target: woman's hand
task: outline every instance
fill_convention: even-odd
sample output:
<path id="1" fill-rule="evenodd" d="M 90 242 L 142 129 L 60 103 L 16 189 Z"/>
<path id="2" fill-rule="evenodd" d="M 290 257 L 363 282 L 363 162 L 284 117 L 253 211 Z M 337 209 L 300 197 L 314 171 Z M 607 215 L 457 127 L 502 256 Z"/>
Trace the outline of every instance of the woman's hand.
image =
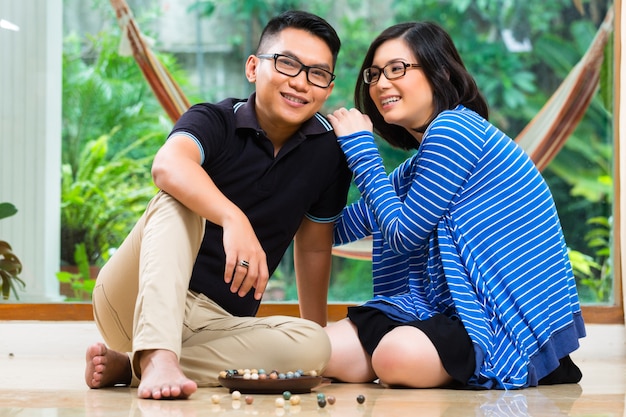
<path id="1" fill-rule="evenodd" d="M 332 125 L 337 137 L 337 141 L 341 149 L 344 153 L 350 169 L 355 173 L 355 167 L 366 160 L 377 164 L 380 158 L 374 139 L 373 132 L 373 124 L 368 116 L 355 109 L 348 110 L 344 108 L 340 108 L 333 113 L 328 115 L 328 120 Z"/>
<path id="2" fill-rule="evenodd" d="M 348 110 L 345 108 L 341 108 L 328 115 L 328 119 L 332 125 L 337 137 L 347 136 L 354 133 L 362 131 L 367 131 L 372 132 L 373 128 L 373 125 L 369 117 L 358 110 L 354 108 Z"/>

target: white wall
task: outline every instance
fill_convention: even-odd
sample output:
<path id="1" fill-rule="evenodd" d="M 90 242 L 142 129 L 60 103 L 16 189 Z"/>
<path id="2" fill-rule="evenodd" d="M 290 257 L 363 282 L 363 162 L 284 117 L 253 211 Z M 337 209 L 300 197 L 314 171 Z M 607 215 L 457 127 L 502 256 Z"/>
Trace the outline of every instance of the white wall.
<path id="1" fill-rule="evenodd" d="M 20 31 L 0 30 L 0 202 L 12 202 L 19 211 L 15 216 L 0 221 L 0 239 L 8 241 L 25 267 L 20 277 L 27 283 L 27 291 L 20 295 L 22 301 L 53 299 L 58 298 L 58 285 L 55 274 L 59 267 L 60 196 L 62 64 L 62 0 L 0 0 L 0 18 L 18 25 Z"/>

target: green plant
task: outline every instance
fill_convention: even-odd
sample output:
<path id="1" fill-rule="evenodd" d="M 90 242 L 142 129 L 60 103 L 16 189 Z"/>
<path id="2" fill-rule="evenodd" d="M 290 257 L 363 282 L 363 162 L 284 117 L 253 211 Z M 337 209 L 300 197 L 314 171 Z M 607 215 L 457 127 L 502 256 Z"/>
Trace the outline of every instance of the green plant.
<path id="1" fill-rule="evenodd" d="M 585 237 L 589 249 L 593 251 L 593 255 L 586 255 L 577 251 L 570 251 L 570 258 L 572 262 L 572 266 L 577 274 L 577 278 L 582 285 L 581 290 L 581 297 L 583 300 L 588 299 L 596 303 L 604 303 L 610 301 L 612 294 L 613 281 L 611 251 L 612 243 L 611 234 L 612 226 L 609 218 L 603 216 L 599 216 L 586 221 L 591 228 Z"/>
<path id="2" fill-rule="evenodd" d="M 115 31 L 103 31 L 94 36 L 88 37 L 86 42 L 74 36 L 68 36 L 64 41 L 63 66 L 63 104 L 62 163 L 70 165 L 73 171 L 77 171 L 82 152 L 89 142 L 106 133 L 113 135 L 111 144 L 113 148 L 125 146 L 136 138 L 159 130 L 163 138 L 169 131 L 171 126 L 132 57 L 121 57 L 118 52 L 120 34 Z M 161 144 L 162 140 L 156 140 L 137 150 L 133 156 L 140 157 L 153 154 Z M 114 126 L 121 126 L 119 130 L 111 131 Z"/>
<path id="3" fill-rule="evenodd" d="M 148 135 L 136 140 L 130 145 L 109 156 L 109 143 L 116 129 L 110 133 L 88 143 L 81 153 L 76 171 L 68 164 L 63 164 L 62 169 L 61 206 L 61 259 L 64 264 L 75 265 L 75 252 L 77 245 L 84 244 L 88 264 L 97 265 L 106 260 L 107 251 L 121 243 L 145 208 L 149 199 L 157 192 L 149 176 L 149 163 L 151 156 L 136 159 L 129 156 L 131 152 L 151 139 L 153 135 Z"/>
<path id="4" fill-rule="evenodd" d="M 66 298 L 66 301 L 81 301 L 91 299 L 91 295 L 95 284 L 95 279 L 92 279 L 90 275 L 90 267 L 84 243 L 75 245 L 74 260 L 78 268 L 78 272 L 74 273 L 65 271 L 60 271 L 56 273 L 57 278 L 60 283 L 68 283 L 73 293 L 73 296 Z"/>
<path id="5" fill-rule="evenodd" d="M 170 131 L 171 125 L 142 75 L 133 58 L 120 56 L 118 52 L 120 34 L 115 23 L 110 30 L 82 39 L 72 35 L 65 38 L 63 60 L 63 130 L 61 218 L 61 265 L 75 265 L 74 252 L 77 244 L 84 243 L 88 262 L 92 265 L 101 265 L 106 259 L 109 250 L 119 245 L 130 230 L 156 190 L 150 176 L 150 161 Z M 159 54 L 159 58 L 163 60 L 182 85 L 186 83 L 169 55 Z"/>
<path id="6" fill-rule="evenodd" d="M 9 298 L 12 290 L 15 298 L 19 300 L 19 297 L 16 288 L 16 283 L 23 288 L 25 287 L 25 283 L 18 277 L 22 270 L 22 265 L 20 260 L 13 252 L 11 247 L 7 241 L 0 240 L 0 277 L 2 280 L 2 296 L 5 300 Z M 0 219 L 12 216 L 18 211 L 13 204 L 5 202 L 0 204 Z"/>

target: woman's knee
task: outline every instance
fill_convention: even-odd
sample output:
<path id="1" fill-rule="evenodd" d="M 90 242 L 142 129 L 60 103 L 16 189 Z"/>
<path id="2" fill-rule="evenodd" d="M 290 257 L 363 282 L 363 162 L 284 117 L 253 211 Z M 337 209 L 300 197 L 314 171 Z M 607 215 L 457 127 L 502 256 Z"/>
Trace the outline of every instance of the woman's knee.
<path id="1" fill-rule="evenodd" d="M 374 351 L 372 355 L 372 366 L 377 376 L 382 379 L 395 379 L 395 375 L 404 374 L 408 366 L 415 368 L 420 357 L 415 346 L 412 350 L 407 350 L 402 343 L 396 343 L 389 340 L 385 341 L 383 338 Z"/>
<path id="2" fill-rule="evenodd" d="M 425 335 L 421 332 L 414 335 L 415 329 L 411 329 L 407 331 L 391 332 L 381 340 L 372 356 L 372 366 L 376 374 L 382 383 L 393 385 L 399 385 L 420 388 L 438 387 L 450 383 L 450 377 L 445 370 L 435 347 Z"/>

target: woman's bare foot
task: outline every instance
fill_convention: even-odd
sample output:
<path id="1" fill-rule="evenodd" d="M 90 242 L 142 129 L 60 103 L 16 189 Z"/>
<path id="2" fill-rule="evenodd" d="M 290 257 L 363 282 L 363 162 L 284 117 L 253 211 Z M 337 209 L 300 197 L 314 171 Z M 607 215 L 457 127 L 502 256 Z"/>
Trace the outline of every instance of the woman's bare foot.
<path id="1" fill-rule="evenodd" d="M 87 385 L 91 388 L 98 388 L 109 387 L 120 384 L 129 385 L 132 379 L 132 375 L 129 358 L 126 354 L 109 349 L 102 343 L 97 343 L 88 347 L 86 354 L 86 361 L 85 380 Z"/>
<path id="2" fill-rule="evenodd" d="M 138 389 L 138 395 L 140 398 L 165 399 L 186 399 L 197 390 L 197 384 L 193 381 L 187 378 L 181 370 L 177 356 L 172 351 L 166 350 L 148 350 L 139 353 L 139 364 L 141 371 L 141 382 Z"/>

